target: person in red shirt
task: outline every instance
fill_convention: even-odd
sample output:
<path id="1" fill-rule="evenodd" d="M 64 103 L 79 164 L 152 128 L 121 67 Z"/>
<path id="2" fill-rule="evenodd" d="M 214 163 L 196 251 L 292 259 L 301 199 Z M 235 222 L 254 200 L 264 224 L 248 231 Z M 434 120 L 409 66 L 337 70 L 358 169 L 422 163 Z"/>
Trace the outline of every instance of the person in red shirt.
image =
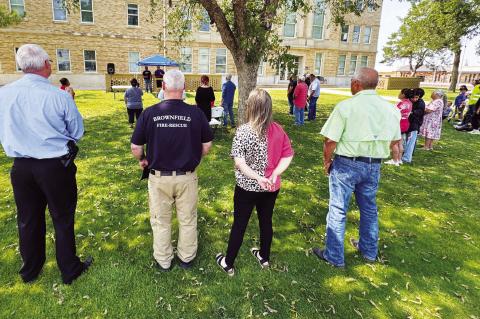
<path id="1" fill-rule="evenodd" d="M 305 76 L 299 77 L 297 85 L 293 93 L 294 114 L 295 116 L 295 125 L 299 126 L 304 125 L 304 113 L 308 95 L 308 87 L 305 82 Z"/>
<path id="2" fill-rule="evenodd" d="M 407 135 L 410 123 L 409 120 L 409 116 L 412 111 L 412 102 L 411 100 L 414 96 L 414 90 L 412 89 L 405 88 L 400 91 L 398 98 L 401 100 L 397 104 L 397 108 L 399 109 L 401 114 L 400 127 L 402 135 L 402 140 L 395 143 L 391 145 L 392 159 L 384 163 L 386 164 L 398 166 L 404 163 L 401 160 L 403 154 L 404 148 L 404 144 L 406 143 Z"/>
<path id="3" fill-rule="evenodd" d="M 66 78 L 62 78 L 58 81 L 62 84 L 61 85 L 60 89 L 65 91 L 71 95 L 74 100 L 75 97 L 75 93 L 73 89 L 70 85 L 71 85 L 68 79 Z"/>

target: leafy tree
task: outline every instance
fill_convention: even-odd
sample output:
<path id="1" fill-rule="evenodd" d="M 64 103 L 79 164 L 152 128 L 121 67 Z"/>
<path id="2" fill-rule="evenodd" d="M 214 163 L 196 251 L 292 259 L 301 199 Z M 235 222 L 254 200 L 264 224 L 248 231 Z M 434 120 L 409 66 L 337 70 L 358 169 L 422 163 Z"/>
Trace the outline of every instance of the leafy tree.
<path id="1" fill-rule="evenodd" d="M 0 28 L 4 28 L 13 25 L 18 24 L 22 19 L 21 15 L 20 17 L 15 11 L 11 12 L 5 7 L 0 5 Z"/>

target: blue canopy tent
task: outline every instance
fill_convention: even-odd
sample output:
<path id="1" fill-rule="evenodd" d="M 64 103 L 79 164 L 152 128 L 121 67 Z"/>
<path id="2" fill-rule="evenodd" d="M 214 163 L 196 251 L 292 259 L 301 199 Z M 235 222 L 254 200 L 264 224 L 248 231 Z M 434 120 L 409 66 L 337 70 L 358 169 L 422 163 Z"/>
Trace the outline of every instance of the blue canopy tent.
<path id="1" fill-rule="evenodd" d="M 137 65 L 142 66 L 171 66 L 178 67 L 179 65 L 178 63 L 166 57 L 159 55 L 153 55 L 137 62 Z"/>

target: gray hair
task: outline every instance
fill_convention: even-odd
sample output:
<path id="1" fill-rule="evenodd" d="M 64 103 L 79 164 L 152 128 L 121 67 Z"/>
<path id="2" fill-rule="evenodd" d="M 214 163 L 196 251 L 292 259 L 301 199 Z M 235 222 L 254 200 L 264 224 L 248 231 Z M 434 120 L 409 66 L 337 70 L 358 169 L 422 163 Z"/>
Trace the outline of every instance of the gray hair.
<path id="1" fill-rule="evenodd" d="M 305 76 L 301 75 L 303 76 L 298 77 L 298 81 L 305 82 L 306 79 Z"/>
<path id="2" fill-rule="evenodd" d="M 18 65 L 24 73 L 28 73 L 37 71 L 41 71 L 45 66 L 45 62 L 49 60 L 49 57 L 47 53 L 43 48 L 38 45 L 34 44 L 26 44 L 21 46 L 18 50 L 16 54 L 16 61 Z"/>
<path id="3" fill-rule="evenodd" d="M 226 80 L 228 81 L 232 79 L 232 74 L 227 74 L 225 77 Z"/>
<path id="4" fill-rule="evenodd" d="M 177 70 L 173 69 L 175 70 L 170 70 L 165 73 L 163 79 L 165 86 L 167 90 L 183 90 L 185 87 L 185 79 L 184 74 L 179 70 Z"/>
<path id="5" fill-rule="evenodd" d="M 443 90 L 439 89 L 435 90 L 434 89 L 433 94 L 434 94 L 438 96 L 439 98 L 443 98 L 445 96 L 445 92 L 444 94 Z"/>
<path id="6" fill-rule="evenodd" d="M 377 71 L 375 69 L 366 67 L 361 67 L 355 74 L 352 79 L 355 80 L 359 81 L 362 85 L 364 89 L 374 89 L 377 87 L 379 79 L 379 75 Z"/>

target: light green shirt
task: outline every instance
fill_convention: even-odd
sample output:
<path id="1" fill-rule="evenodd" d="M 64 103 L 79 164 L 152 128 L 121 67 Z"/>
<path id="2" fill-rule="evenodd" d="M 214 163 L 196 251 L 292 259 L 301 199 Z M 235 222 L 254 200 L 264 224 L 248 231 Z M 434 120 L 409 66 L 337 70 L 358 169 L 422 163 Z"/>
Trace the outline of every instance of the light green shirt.
<path id="1" fill-rule="evenodd" d="M 357 157 L 388 158 L 390 154 L 390 145 L 392 141 L 401 139 L 400 124 L 401 115 L 399 110 L 393 105 L 381 97 L 373 90 L 364 90 L 359 92 L 351 98 L 343 101 L 337 104 L 321 131 L 322 135 L 337 143 L 335 154 L 351 157 Z"/>

